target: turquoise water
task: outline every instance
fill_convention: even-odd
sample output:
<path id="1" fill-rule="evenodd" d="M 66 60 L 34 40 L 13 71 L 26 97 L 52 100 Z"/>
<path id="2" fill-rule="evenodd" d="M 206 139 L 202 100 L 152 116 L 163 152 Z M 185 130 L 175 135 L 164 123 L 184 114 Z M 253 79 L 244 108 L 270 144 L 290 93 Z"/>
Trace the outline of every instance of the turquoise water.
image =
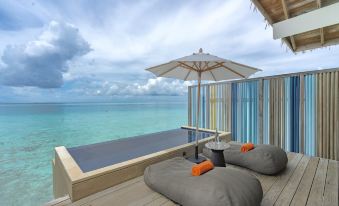
<path id="1" fill-rule="evenodd" d="M 62 145 L 69 147 L 99 142 L 177 128 L 187 123 L 187 101 L 186 97 L 147 97 L 131 98 L 116 99 L 111 103 L 78 103 L 34 104 L 0 104 L 0 201 L 0 205 L 39 205 L 53 199 L 52 188 L 52 176 L 51 163 L 54 147 Z"/>

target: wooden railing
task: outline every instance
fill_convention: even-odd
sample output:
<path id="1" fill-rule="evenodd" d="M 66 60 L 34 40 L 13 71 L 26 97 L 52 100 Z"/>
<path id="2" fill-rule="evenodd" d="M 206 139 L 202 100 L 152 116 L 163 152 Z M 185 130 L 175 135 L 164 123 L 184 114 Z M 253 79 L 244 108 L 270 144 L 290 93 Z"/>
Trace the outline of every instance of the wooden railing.
<path id="1" fill-rule="evenodd" d="M 201 86 L 201 104 L 200 127 L 212 129 L 218 128 L 220 130 L 232 132 L 232 139 L 238 141 L 270 144 L 278 146 L 288 151 L 304 153 L 304 154 L 339 160 L 339 68 L 334 69 L 320 70 L 241 80 L 223 82 L 219 83 L 205 84 Z M 197 86 L 189 86 L 188 103 L 188 121 L 189 125 L 194 126 L 196 110 L 196 101 Z"/>

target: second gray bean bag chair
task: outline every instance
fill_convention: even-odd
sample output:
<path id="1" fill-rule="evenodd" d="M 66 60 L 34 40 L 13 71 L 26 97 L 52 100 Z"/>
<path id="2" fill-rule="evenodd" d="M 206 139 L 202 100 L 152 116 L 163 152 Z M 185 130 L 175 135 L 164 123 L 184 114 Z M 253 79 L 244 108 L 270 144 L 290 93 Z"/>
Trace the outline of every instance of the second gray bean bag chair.
<path id="1" fill-rule="evenodd" d="M 241 145 L 236 143 L 231 143 L 231 147 L 225 150 L 224 151 L 224 156 L 226 164 L 231 164 L 236 165 L 247 168 L 262 174 L 271 175 L 278 173 L 286 167 L 288 160 L 287 156 L 285 151 L 280 148 L 275 146 L 262 144 L 258 145 L 255 145 L 255 148 L 243 154 L 240 150 Z M 211 152 L 208 148 L 204 148 L 203 152 L 205 156 L 210 157 Z"/>
<path id="2" fill-rule="evenodd" d="M 144 181 L 150 188 L 177 203 L 184 206 L 255 206 L 260 205 L 263 195 L 262 188 L 260 182 L 253 176 L 236 169 L 216 167 L 208 172 L 200 176 L 192 176 L 191 173 L 192 163 L 181 157 L 178 157 L 158 163 L 152 165 L 146 168 L 144 174 Z"/>

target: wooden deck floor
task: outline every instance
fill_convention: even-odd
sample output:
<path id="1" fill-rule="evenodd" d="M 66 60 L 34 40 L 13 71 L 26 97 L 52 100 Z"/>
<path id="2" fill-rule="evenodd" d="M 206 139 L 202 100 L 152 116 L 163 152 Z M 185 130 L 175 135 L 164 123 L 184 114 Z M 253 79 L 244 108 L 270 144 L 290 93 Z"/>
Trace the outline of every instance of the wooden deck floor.
<path id="1" fill-rule="evenodd" d="M 238 167 L 231 165 L 228 167 L 235 167 L 248 172 L 256 176 L 260 180 L 264 192 L 264 196 L 261 205 L 265 206 L 274 205 L 299 205 L 301 206 L 312 205 L 316 206 L 321 205 L 329 205 L 338 206 L 338 170 L 339 165 L 337 161 L 329 160 L 315 157 L 311 157 L 296 153 L 288 153 L 289 162 L 287 168 L 280 174 L 276 176 L 269 176 L 263 175 Z M 175 203 L 148 188 L 144 182 L 142 176 L 129 181 L 88 197 L 72 203 L 68 197 L 62 198 L 49 203 L 47 205 L 60 206 L 94 206 L 117 205 L 151 205 L 155 206 L 162 205 L 176 205 Z"/>

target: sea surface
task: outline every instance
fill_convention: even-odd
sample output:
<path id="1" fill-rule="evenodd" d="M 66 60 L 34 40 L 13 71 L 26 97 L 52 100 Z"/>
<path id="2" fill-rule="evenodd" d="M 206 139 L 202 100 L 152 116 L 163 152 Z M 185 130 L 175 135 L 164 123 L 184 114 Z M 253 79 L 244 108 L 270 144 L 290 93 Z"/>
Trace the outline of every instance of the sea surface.
<path id="1" fill-rule="evenodd" d="M 150 97 L 128 97 L 116 98 L 109 102 L 101 103 L 62 103 L 8 104 L 0 104 L 0 206 L 20 205 L 35 206 L 40 205 L 53 199 L 52 188 L 52 171 L 51 162 L 54 155 L 53 150 L 56 146 L 62 146 L 70 147 L 129 137 L 144 134 L 178 128 L 182 125 L 187 124 L 187 97 L 170 97 L 154 96 Z"/>

